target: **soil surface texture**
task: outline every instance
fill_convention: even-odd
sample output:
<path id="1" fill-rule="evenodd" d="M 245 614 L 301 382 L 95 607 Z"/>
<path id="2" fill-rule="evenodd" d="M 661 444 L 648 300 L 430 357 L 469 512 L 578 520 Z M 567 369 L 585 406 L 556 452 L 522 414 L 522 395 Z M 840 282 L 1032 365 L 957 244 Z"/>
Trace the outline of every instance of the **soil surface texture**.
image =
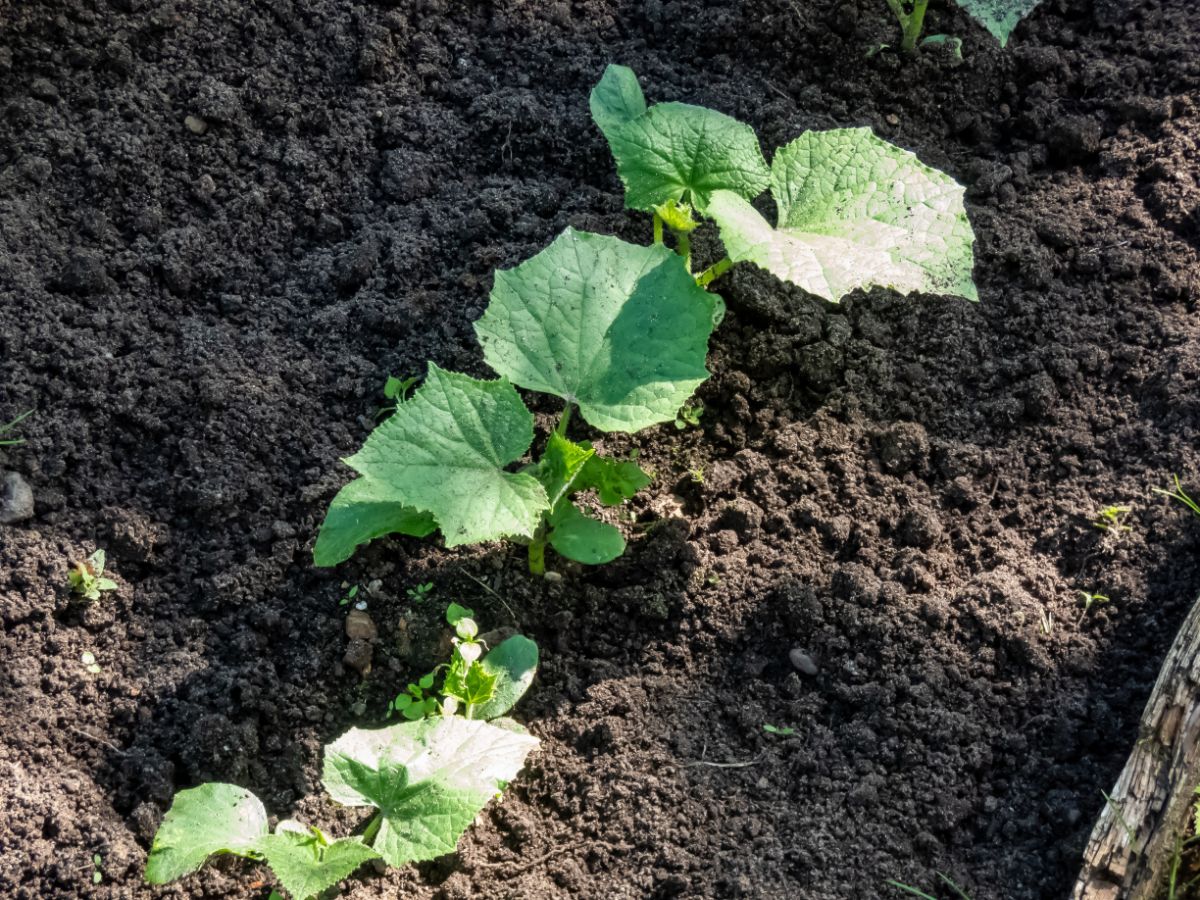
<path id="1" fill-rule="evenodd" d="M 511 0 L 268 0 L 21 0 L 0 4 L 0 423 L 34 408 L 17 429 L 25 444 L 1 449 L 0 540 L 0 896 L 8 898 L 266 898 L 269 870 L 228 859 L 163 889 L 141 883 L 148 844 L 175 791 L 211 779 L 252 788 L 275 817 L 299 816 L 341 836 L 366 818 L 334 806 L 319 788 L 320 749 L 350 726 L 382 723 L 388 699 L 435 660 L 447 601 L 473 606 L 484 628 L 518 626 L 542 645 L 542 671 L 515 713 L 544 743 L 501 802 L 489 807 L 450 857 L 382 874 L 367 867 L 341 885 L 344 898 L 804 898 L 897 898 L 889 878 L 937 892 L 943 871 L 976 900 L 1065 898 L 1091 826 L 1136 737 L 1136 722 L 1173 635 L 1200 587 L 1200 520 L 1150 490 L 1179 476 L 1200 494 L 1200 9 L 1190 0 L 1044 0 L 1003 49 L 952 3 L 934 1 L 926 30 L 962 36 L 962 63 L 936 49 L 911 60 L 869 48 L 899 39 L 884 0 Z M 373 425 L 386 375 L 422 374 L 427 363 L 488 376 L 470 324 L 482 314 L 495 271 L 533 255 L 568 225 L 648 243 L 649 219 L 627 212 L 607 146 L 588 116 L 587 94 L 609 61 L 633 66 L 649 98 L 710 105 L 754 126 L 768 155 L 805 129 L 866 125 L 967 185 L 981 303 L 872 290 L 829 305 L 743 265 L 714 283 L 730 311 L 714 337 L 700 427 L 594 437 L 608 452 L 636 451 L 657 479 L 630 507 L 627 556 L 601 569 L 557 566 L 561 581 L 531 579 L 519 547 L 440 548 L 436 539 L 377 540 L 336 571 L 312 568 L 311 542 L 353 453 Z M 345 664 L 344 585 L 360 584 L 381 635 L 367 679 Z M 89 605 L 69 597 L 66 568 L 102 546 L 119 589 Z M 1129 506 L 1121 533 L 1092 526 L 1102 507 Z M 532 396 L 543 435 L 556 405 Z M 699 232 L 698 253 L 714 255 L 713 234 Z M 1108 596 L 1084 613 L 1080 590 Z M 405 592 L 429 581 L 433 593 L 415 602 Z"/>

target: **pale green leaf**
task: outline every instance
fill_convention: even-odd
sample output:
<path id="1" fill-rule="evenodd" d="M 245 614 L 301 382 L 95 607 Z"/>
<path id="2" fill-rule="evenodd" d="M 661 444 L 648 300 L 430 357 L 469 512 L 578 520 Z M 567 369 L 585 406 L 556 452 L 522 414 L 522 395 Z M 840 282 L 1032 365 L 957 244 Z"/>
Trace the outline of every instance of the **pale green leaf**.
<path id="1" fill-rule="evenodd" d="M 332 530 L 319 561 L 337 560 L 355 544 L 383 533 L 385 525 L 398 525 L 408 533 L 420 533 L 430 522 L 405 510 L 428 514 L 442 531 L 447 546 L 518 536 L 531 537 L 549 505 L 543 488 L 532 475 L 506 472 L 504 468 L 525 454 L 533 439 L 533 418 L 507 380 L 481 381 L 431 365 L 425 383 L 369 436 L 362 449 L 346 462 L 366 480 L 360 488 L 350 488 L 349 502 L 334 504 L 323 527 Z M 367 504 L 355 521 L 354 501 Z"/>
<path id="2" fill-rule="evenodd" d="M 361 477 L 345 485 L 335 497 L 331 504 L 313 550 L 314 564 L 319 567 L 336 565 L 350 557 L 357 546 L 378 537 L 390 534 L 405 534 L 423 538 L 438 528 L 431 514 L 385 499 L 393 496 L 389 486 L 367 477 Z"/>
<path id="3" fill-rule="evenodd" d="M 352 729 L 326 748 L 322 781 L 334 800 L 347 806 L 377 806 L 381 817 L 371 846 L 393 867 L 435 858 L 453 851 L 459 838 L 483 807 L 514 778 L 539 741 L 528 734 L 454 716 L 398 724 L 381 730 Z"/>
<path id="4" fill-rule="evenodd" d="M 162 884 L 198 870 L 209 856 L 227 853 L 258 859 L 258 843 L 268 830 L 266 811 L 257 797 L 249 791 L 235 785 L 222 783 L 206 783 L 197 787 L 177 793 L 155 836 L 146 866 L 145 880 L 154 884 Z"/>
<path id="5" fill-rule="evenodd" d="M 854 289 L 880 285 L 906 294 L 913 291 L 957 295 L 976 301 L 977 293 L 971 278 L 974 236 L 963 206 L 963 189 L 952 178 L 921 163 L 916 156 L 874 136 L 867 128 L 805 133 L 777 153 L 772 168 L 772 192 L 779 210 L 779 228 L 774 228 L 745 200 L 729 191 L 717 193 L 707 211 L 716 222 L 731 260 L 751 262 L 813 294 L 835 301 Z"/>
<path id="6" fill-rule="evenodd" d="M 617 128 L 642 115 L 646 110 L 646 103 L 635 74 L 630 68 L 618 65 L 608 65 L 601 79 L 591 93 L 589 106 L 593 119 L 607 138 Z"/>
<path id="7" fill-rule="evenodd" d="M 486 671 L 496 676 L 495 691 L 490 700 L 476 708 L 473 716 L 478 719 L 490 720 L 507 714 L 529 688 L 536 673 L 539 659 L 539 651 L 536 643 L 523 635 L 518 634 L 506 639 L 484 656 L 480 664 Z"/>
<path id="8" fill-rule="evenodd" d="M 661 103 L 651 107 L 638 117 L 605 130 L 622 181 L 626 189 L 625 207 L 650 212 L 665 202 L 687 200 L 703 213 L 713 191 L 728 190 L 751 199 L 766 189 L 770 178 L 756 135 L 750 127 L 722 113 L 685 103 Z"/>
<path id="9" fill-rule="evenodd" d="M 1040 0 L 957 0 L 958 5 L 997 38 L 1001 46 L 1005 47 L 1012 32 L 1020 22 L 1024 18 L 1039 4 Z"/>
<path id="10" fill-rule="evenodd" d="M 603 564 L 617 558 L 624 552 L 626 543 L 620 531 L 613 526 L 584 514 L 568 501 L 558 506 L 550 518 L 549 544 L 563 557 L 588 565 Z"/>
<path id="11" fill-rule="evenodd" d="M 600 500 L 605 506 L 613 506 L 633 497 L 637 491 L 651 483 L 651 477 L 635 463 L 595 455 L 587 459 L 575 483 L 575 490 L 596 489 Z"/>
<path id="12" fill-rule="evenodd" d="M 549 438 L 543 455 L 539 461 L 535 474 L 546 490 L 552 509 L 564 498 L 577 489 L 575 483 L 578 476 L 595 453 L 590 447 L 572 442 L 554 431 Z"/>
<path id="13" fill-rule="evenodd" d="M 274 834 L 264 835 L 259 841 L 259 849 L 281 884 L 294 900 L 304 900 L 325 890 L 350 875 L 365 862 L 380 856 L 357 838 L 346 838 L 327 843 L 316 829 L 299 829 L 281 821 Z"/>
<path id="14" fill-rule="evenodd" d="M 489 306 L 475 327 L 491 368 L 521 387 L 553 394 L 578 405 L 583 418 L 602 430 L 631 432 L 674 418 L 675 412 L 709 374 L 703 365 L 713 324 L 714 296 L 696 285 L 680 257 L 661 245 L 645 247 L 568 228 L 546 249 L 515 268 L 497 272 Z"/>

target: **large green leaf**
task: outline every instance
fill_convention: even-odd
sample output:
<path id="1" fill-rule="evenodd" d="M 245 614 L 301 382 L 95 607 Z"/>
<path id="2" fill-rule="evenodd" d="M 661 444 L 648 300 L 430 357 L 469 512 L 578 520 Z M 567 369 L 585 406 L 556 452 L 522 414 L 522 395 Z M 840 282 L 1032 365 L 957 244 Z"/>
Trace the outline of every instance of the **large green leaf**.
<path id="1" fill-rule="evenodd" d="M 1040 0 L 957 0 L 958 5 L 967 12 L 997 38 L 1002 47 L 1006 46 L 1008 38 L 1021 20 L 1031 12 L 1039 4 Z"/>
<path id="2" fill-rule="evenodd" d="M 306 828 L 287 819 L 278 825 L 275 833 L 263 836 L 258 845 L 268 864 L 282 885 L 295 900 L 305 900 L 327 889 L 351 874 L 366 861 L 378 858 L 379 854 L 364 844 L 357 838 L 344 838 L 330 842 L 316 829 Z"/>
<path id="3" fill-rule="evenodd" d="M 514 778 L 539 740 L 526 733 L 458 717 L 438 717 L 377 730 L 352 729 L 326 748 L 322 781 L 334 800 L 348 806 L 376 806 L 380 811 L 371 846 L 392 866 L 435 858 L 455 850 L 458 839 L 486 804 Z"/>
<path id="4" fill-rule="evenodd" d="M 357 545 L 387 534 L 406 534 L 422 538 L 437 530 L 437 524 L 429 513 L 419 511 L 389 499 L 393 495 L 389 486 L 366 477 L 361 477 L 344 486 L 332 502 L 313 550 L 315 566 L 333 566 L 349 558 Z"/>
<path id="5" fill-rule="evenodd" d="M 772 166 L 772 192 L 779 210 L 779 228 L 772 228 L 750 204 L 732 192 L 717 192 L 707 211 L 716 222 L 731 260 L 751 262 L 812 293 L 834 302 L 854 289 L 880 285 L 905 293 L 914 291 L 958 295 L 973 300 L 979 299 L 971 278 L 974 236 L 963 206 L 963 189 L 950 177 L 921 163 L 914 155 L 874 136 L 867 128 L 805 133 L 777 153 Z"/>
<path id="6" fill-rule="evenodd" d="M 162 884 L 198 870 L 209 856 L 227 853 L 258 859 L 259 840 L 268 832 L 267 815 L 262 803 L 253 793 L 236 785 L 221 783 L 207 783 L 177 793 L 155 836 L 146 866 L 145 877 L 149 883 Z"/>
<path id="7" fill-rule="evenodd" d="M 507 714 L 529 688 L 535 675 L 539 659 L 539 651 L 536 643 L 523 635 L 517 634 L 510 637 L 499 644 L 483 657 L 479 664 L 488 672 L 496 676 L 495 691 L 491 699 L 474 710 L 474 718 L 490 720 Z"/>
<path id="8" fill-rule="evenodd" d="M 318 540 L 317 564 L 328 565 L 344 559 L 355 545 L 392 530 L 418 534 L 427 533 L 430 521 L 415 513 L 427 513 L 443 532 L 447 546 L 518 536 L 531 537 L 549 504 L 544 489 L 532 475 L 506 472 L 504 467 L 525 455 L 533 439 L 533 418 L 507 380 L 481 381 L 431 365 L 425 383 L 369 436 L 361 451 L 345 461 L 363 476 L 335 499 Z"/>
<path id="9" fill-rule="evenodd" d="M 569 501 L 564 501 L 557 506 L 549 519 L 549 544 L 563 557 L 588 565 L 597 565 L 609 562 L 621 556 L 625 549 L 626 543 L 620 531 L 612 525 L 593 518 L 583 513 Z"/>
<path id="10" fill-rule="evenodd" d="M 475 325 L 488 364 L 520 387 L 551 393 L 578 405 L 583 418 L 602 430 L 632 432 L 675 417 L 675 412 L 709 374 L 704 364 L 713 323 L 714 296 L 696 285 L 680 257 L 661 245 L 645 247 L 568 228 L 546 249 L 513 269 L 498 271 L 487 311 Z"/>
<path id="11" fill-rule="evenodd" d="M 610 64 L 599 82 L 591 93 L 589 106 L 593 119 L 607 138 L 616 129 L 639 117 L 646 111 L 646 102 L 634 72 L 628 67 Z"/>

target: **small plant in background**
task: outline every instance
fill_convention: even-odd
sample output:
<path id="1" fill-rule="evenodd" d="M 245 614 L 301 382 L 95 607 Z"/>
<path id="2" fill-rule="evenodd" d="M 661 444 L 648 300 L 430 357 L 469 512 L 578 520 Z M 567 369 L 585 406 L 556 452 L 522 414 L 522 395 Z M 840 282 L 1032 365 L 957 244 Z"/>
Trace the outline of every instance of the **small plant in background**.
<path id="1" fill-rule="evenodd" d="M 781 736 L 789 736 L 795 734 L 795 729 L 791 727 L 780 727 L 770 724 L 763 724 L 762 728 L 764 732 Z"/>
<path id="2" fill-rule="evenodd" d="M 1036 8 L 1041 0 L 956 0 L 957 4 L 996 38 L 1002 47 L 1006 46 L 1009 37 L 1020 21 Z M 902 36 L 900 48 L 904 53 L 911 53 L 916 50 L 923 27 L 929 0 L 885 0 L 901 26 Z M 945 35 L 932 35 L 920 45 L 949 42 L 950 38 Z"/>
<path id="3" fill-rule="evenodd" d="M 677 429 L 683 430 L 689 427 L 699 427 L 701 423 L 701 417 L 704 411 L 704 403 L 698 399 L 684 404 L 677 413 L 674 424 Z"/>
<path id="4" fill-rule="evenodd" d="M 106 561 L 105 550 L 98 549 L 86 560 L 74 563 L 68 574 L 68 581 L 71 591 L 76 595 L 91 602 L 99 601 L 103 592 L 118 590 L 116 582 L 104 576 Z"/>
<path id="5" fill-rule="evenodd" d="M 415 683 L 409 683 L 404 691 L 389 702 L 387 714 L 389 718 L 395 713 L 401 714 L 405 719 L 413 721 L 437 714 L 440 707 L 436 696 L 430 695 L 436 679 L 436 670 L 423 676 Z"/>
<path id="6" fill-rule="evenodd" d="M 510 719 L 494 725 L 488 721 L 506 715 L 530 686 L 539 660 L 535 642 L 515 634 L 484 655 L 476 624 L 466 608 L 451 604 L 446 617 L 456 629 L 455 656 L 447 666 L 447 682 L 456 668 L 467 688 L 466 700 L 450 692 L 461 688 L 457 681 L 442 690 L 456 702 L 435 704 L 430 715 L 378 729 L 352 729 L 325 747 L 322 784 L 338 804 L 378 810 L 361 836 L 331 839 L 317 828 L 283 819 L 271 833 L 265 808 L 254 794 L 233 784 L 209 783 L 177 793 L 156 835 L 148 858 L 145 876 L 148 883 L 163 884 L 200 869 L 210 856 L 229 854 L 267 863 L 287 893 L 297 900 L 313 897 L 350 875 L 366 861 L 378 859 L 397 867 L 453 853 L 460 837 L 489 802 L 503 793 L 539 741 Z M 425 702 L 434 684 L 432 672 L 415 685 Z M 486 696 L 476 688 L 487 681 Z M 471 675 L 477 667 L 484 678 Z"/>
<path id="7" fill-rule="evenodd" d="M 80 662 L 88 673 L 93 674 L 98 674 L 103 670 L 98 663 L 96 657 L 92 651 L 84 651 L 80 657 Z"/>
<path id="8" fill-rule="evenodd" d="M 409 393 L 419 380 L 419 376 L 412 376 L 401 378 L 389 375 L 386 380 L 383 390 L 384 397 L 391 402 L 380 408 L 376 415 L 377 420 L 393 413 L 399 404 L 405 402 Z"/>
<path id="9" fill-rule="evenodd" d="M 1101 604 L 1105 604 L 1110 602 L 1110 598 L 1106 595 L 1079 590 L 1077 592 L 1084 605 L 1076 624 L 1081 623 L 1083 619 L 1094 605 Z"/>
<path id="10" fill-rule="evenodd" d="M 25 419 L 33 414 L 33 410 L 28 410 L 7 423 L 0 424 L 0 447 L 5 446 L 16 446 L 24 443 L 24 438 L 19 438 L 11 437 L 18 425 Z"/>
<path id="11" fill-rule="evenodd" d="M 1175 500 L 1183 504 L 1196 516 L 1200 516 L 1200 505 L 1183 490 L 1179 475 L 1173 475 L 1174 489 L 1169 491 L 1161 488 L 1154 488 L 1153 492 Z"/>
<path id="12" fill-rule="evenodd" d="M 93 885 L 99 885 L 103 880 L 103 870 L 102 865 L 103 861 L 101 855 L 97 853 L 92 855 L 92 875 L 91 880 Z"/>
<path id="13" fill-rule="evenodd" d="M 420 604 L 430 597 L 434 591 L 435 587 L 432 582 L 425 582 L 406 589 L 406 595 L 410 601 L 415 604 Z"/>
<path id="14" fill-rule="evenodd" d="M 1092 522 L 1094 527 L 1109 534 L 1118 535 L 1131 532 L 1133 528 L 1124 522 L 1132 510 L 1129 506 L 1111 505 L 1104 508 L 1098 512 Z"/>
<path id="15" fill-rule="evenodd" d="M 359 587 L 357 584 L 349 586 L 347 582 L 342 584 L 343 589 L 348 588 L 339 601 L 339 606 L 348 606 L 357 596 L 359 592 Z"/>

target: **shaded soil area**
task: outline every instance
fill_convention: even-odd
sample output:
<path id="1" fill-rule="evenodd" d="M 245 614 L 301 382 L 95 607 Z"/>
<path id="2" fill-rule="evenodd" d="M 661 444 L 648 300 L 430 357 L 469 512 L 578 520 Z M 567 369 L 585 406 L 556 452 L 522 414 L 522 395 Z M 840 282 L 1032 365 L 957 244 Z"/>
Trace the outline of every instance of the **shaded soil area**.
<path id="1" fill-rule="evenodd" d="M 0 461 L 33 487 L 34 516 L 0 528 L 0 792 L 0 895 L 15 898 L 266 897 L 266 869 L 223 863 L 165 889 L 140 884 L 147 846 L 174 791 L 210 779 L 256 791 L 274 816 L 298 815 L 342 834 L 362 823 L 320 795 L 320 748 L 351 725 L 381 722 L 388 698 L 430 662 L 445 601 L 473 605 L 485 627 L 518 625 L 542 644 L 543 669 L 517 714 L 544 742 L 525 773 L 446 859 L 345 882 L 346 898 L 858 898 L 891 896 L 889 877 L 931 889 L 944 871 L 978 900 L 1066 897 L 1091 824 L 1127 754 L 1160 661 L 1200 585 L 1200 522 L 1150 491 L 1176 473 L 1200 488 L 1200 175 L 1200 11 L 1188 0 L 1046 0 L 1003 50 L 952 5 L 934 3 L 927 30 L 962 35 L 965 63 L 932 52 L 912 61 L 864 51 L 896 36 L 883 0 L 448 2 L 34 0 L 0 6 L 0 422 L 36 408 Z M 638 450 L 657 480 L 632 506 L 629 553 L 615 564 L 546 583 L 527 576 L 519 548 L 439 549 L 434 541 L 380 540 L 333 573 L 310 566 L 314 532 L 375 416 L 385 375 L 423 372 L 426 363 L 486 375 L 470 325 L 485 306 L 493 272 L 537 252 L 567 225 L 649 241 L 649 221 L 627 213 L 606 145 L 587 115 L 587 93 L 610 61 L 633 65 L 651 101 L 684 100 L 721 109 L 755 126 L 768 154 L 805 129 L 866 124 L 967 184 L 982 303 L 859 292 L 835 307 L 740 266 L 716 284 L 730 311 L 714 339 L 701 428 L 600 440 L 609 451 Z M 362 584 L 384 637 L 367 681 L 343 666 L 343 583 Z M 102 546 L 121 589 L 84 608 L 67 596 L 66 566 Z M 1090 523 L 1110 503 L 1132 508 L 1118 540 Z M 1112 598 L 1081 616 L 1080 590 Z M 405 590 L 427 581 L 435 594 L 414 604 Z"/>

